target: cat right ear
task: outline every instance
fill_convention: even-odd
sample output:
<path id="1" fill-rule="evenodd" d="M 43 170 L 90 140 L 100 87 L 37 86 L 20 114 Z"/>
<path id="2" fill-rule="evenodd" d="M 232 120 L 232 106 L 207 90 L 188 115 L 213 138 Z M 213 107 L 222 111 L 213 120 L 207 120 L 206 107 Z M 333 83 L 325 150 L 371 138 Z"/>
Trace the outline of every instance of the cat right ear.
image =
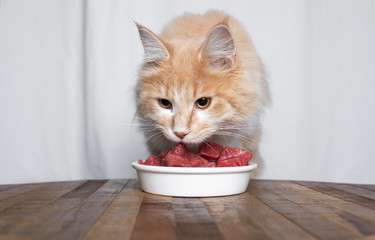
<path id="1" fill-rule="evenodd" d="M 135 22 L 136 26 L 137 26 L 142 43 L 144 50 L 144 61 L 148 63 L 168 60 L 170 56 L 168 51 L 163 42 L 153 33 L 149 30 L 143 26 Z"/>

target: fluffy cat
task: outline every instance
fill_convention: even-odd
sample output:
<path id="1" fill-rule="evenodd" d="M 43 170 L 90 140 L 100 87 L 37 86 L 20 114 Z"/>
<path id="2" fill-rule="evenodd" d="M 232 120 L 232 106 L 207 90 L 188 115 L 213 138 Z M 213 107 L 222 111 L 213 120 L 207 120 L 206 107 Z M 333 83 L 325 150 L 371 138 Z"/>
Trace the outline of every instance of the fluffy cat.
<path id="1" fill-rule="evenodd" d="M 148 148 L 152 154 L 157 154 L 181 142 L 188 146 L 193 147 L 204 141 L 212 141 L 222 145 L 243 148 L 252 153 L 255 159 L 259 159 L 258 147 L 261 131 L 259 117 L 269 98 L 267 83 L 264 78 L 263 66 L 257 54 L 249 37 L 241 25 L 231 17 L 221 12 L 211 11 L 203 15 L 186 14 L 176 19 L 166 26 L 159 37 L 144 26 L 137 24 L 140 36 L 144 49 L 144 62 L 140 71 L 140 75 L 136 89 L 138 119 L 147 140 Z"/>

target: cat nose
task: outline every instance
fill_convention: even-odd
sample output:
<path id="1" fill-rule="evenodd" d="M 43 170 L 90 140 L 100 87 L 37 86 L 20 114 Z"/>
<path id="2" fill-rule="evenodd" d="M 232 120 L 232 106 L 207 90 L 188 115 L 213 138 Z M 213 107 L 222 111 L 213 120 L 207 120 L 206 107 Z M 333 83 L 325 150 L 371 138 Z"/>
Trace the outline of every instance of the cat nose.
<path id="1" fill-rule="evenodd" d="M 190 132 L 174 132 L 175 135 L 181 139 L 182 139 Z"/>

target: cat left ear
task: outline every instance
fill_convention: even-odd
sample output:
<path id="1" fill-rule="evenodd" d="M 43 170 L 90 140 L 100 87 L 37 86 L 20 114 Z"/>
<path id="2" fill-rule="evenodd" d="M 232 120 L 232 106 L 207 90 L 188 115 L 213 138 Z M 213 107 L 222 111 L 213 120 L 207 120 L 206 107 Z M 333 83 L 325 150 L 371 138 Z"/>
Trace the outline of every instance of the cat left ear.
<path id="1" fill-rule="evenodd" d="M 163 42 L 152 32 L 143 26 L 135 22 L 137 26 L 142 43 L 144 50 L 144 61 L 148 63 L 153 62 L 161 61 L 165 61 L 169 59 L 170 56 L 168 51 Z"/>
<path id="2" fill-rule="evenodd" d="M 230 68 L 235 64 L 236 60 L 236 46 L 230 30 L 227 25 L 222 24 L 216 26 L 209 32 L 201 49 L 200 53 L 200 57 L 205 57 L 210 61 L 209 65 L 214 68 Z"/>

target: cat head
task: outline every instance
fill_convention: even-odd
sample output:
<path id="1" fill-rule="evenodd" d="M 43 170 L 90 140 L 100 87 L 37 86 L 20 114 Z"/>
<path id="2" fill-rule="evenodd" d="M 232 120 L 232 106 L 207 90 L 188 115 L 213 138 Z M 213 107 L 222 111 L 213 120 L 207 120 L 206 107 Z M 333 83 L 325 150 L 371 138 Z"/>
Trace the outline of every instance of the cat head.
<path id="1" fill-rule="evenodd" d="M 137 24 L 140 36 L 144 49 L 144 62 L 140 72 L 140 76 L 137 87 L 137 112 L 143 124 L 147 138 L 151 141 L 162 141 L 166 139 L 172 142 L 182 142 L 186 144 L 198 144 L 217 134 L 224 128 L 228 129 L 244 124 L 251 115 L 256 114 L 259 104 L 258 93 L 256 83 L 250 79 L 248 72 L 230 29 L 227 24 L 219 24 L 215 26 L 205 35 L 201 37 L 162 39 L 143 26 Z"/>

